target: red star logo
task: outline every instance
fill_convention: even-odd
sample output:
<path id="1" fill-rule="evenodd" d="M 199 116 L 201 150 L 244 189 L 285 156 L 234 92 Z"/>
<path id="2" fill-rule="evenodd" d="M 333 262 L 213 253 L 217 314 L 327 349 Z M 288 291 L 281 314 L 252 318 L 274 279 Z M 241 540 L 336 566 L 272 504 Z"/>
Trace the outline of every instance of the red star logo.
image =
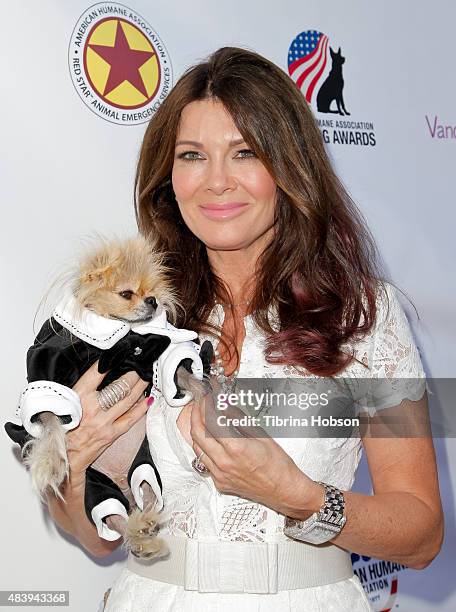
<path id="1" fill-rule="evenodd" d="M 87 45 L 110 65 L 110 69 L 107 81 L 102 95 L 106 96 L 119 85 L 125 81 L 129 82 L 147 98 L 149 97 L 139 70 L 139 69 L 150 57 L 154 55 L 153 51 L 144 51 L 131 49 L 129 45 L 123 29 L 117 20 L 115 42 L 113 47 L 93 44 Z"/>

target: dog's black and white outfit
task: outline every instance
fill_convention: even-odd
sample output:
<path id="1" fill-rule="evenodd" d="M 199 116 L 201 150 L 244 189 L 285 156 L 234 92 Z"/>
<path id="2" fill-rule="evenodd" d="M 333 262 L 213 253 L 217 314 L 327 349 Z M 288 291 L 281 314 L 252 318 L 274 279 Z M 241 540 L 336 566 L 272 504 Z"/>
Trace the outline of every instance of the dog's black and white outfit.
<path id="1" fill-rule="evenodd" d="M 177 370 L 180 364 L 201 380 L 204 372 L 208 373 L 213 347 L 209 341 L 200 346 L 196 332 L 176 328 L 168 322 L 165 309 L 159 303 L 154 317 L 146 323 L 134 324 L 101 316 L 86 308 L 81 309 L 72 294 L 67 294 L 53 311 L 52 315 L 43 325 L 27 355 L 27 385 L 21 395 L 16 414 L 22 424 L 10 422 L 5 424 L 5 429 L 10 438 L 23 447 L 27 441 L 42 434 L 43 428 L 38 418 L 39 412 L 48 411 L 58 415 L 65 430 L 69 431 L 77 427 L 81 421 L 82 409 L 79 396 L 72 388 L 81 375 L 98 359 L 98 371 L 107 375 L 99 386 L 99 390 L 129 371 L 135 371 L 144 380 L 150 382 L 149 391 L 157 388 L 172 407 L 186 404 L 190 398 L 188 392 L 182 393 L 177 384 Z M 89 466 L 86 477 L 85 506 L 88 517 L 96 526 L 100 537 L 109 540 L 119 539 L 120 533 L 108 528 L 103 519 L 114 513 L 128 517 L 129 503 L 120 488 L 105 474 Z M 163 504 L 161 496 L 162 486 L 161 480 L 150 454 L 148 441 L 146 436 L 126 477 L 136 503 L 143 510 L 141 483 L 147 481 L 157 496 L 156 510 L 160 510 Z"/>

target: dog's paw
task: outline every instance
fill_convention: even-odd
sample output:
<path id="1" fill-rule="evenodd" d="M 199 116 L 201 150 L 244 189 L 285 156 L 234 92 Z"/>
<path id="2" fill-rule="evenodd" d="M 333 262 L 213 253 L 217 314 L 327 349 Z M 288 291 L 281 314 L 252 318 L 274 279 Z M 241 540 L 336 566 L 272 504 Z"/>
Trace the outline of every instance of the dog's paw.
<path id="1" fill-rule="evenodd" d="M 141 511 L 136 507 L 129 517 L 124 538 L 124 546 L 135 556 L 142 559 L 148 559 L 157 558 L 166 555 L 169 551 L 165 542 L 157 536 L 159 532 L 158 514 L 153 509 Z"/>
<path id="2" fill-rule="evenodd" d="M 60 487 L 69 474 L 69 468 L 68 459 L 65 450 L 64 443 L 56 444 L 55 440 L 48 437 L 29 441 L 24 448 L 26 451 L 24 462 L 29 469 L 33 487 L 43 501 L 47 492 L 51 493 L 63 500 Z"/>

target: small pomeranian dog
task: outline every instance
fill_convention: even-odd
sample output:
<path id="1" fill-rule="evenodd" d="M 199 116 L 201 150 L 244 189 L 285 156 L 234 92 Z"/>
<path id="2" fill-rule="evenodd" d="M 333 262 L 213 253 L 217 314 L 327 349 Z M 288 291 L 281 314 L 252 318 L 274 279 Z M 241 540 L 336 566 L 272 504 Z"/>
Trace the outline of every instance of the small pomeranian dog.
<path id="1" fill-rule="evenodd" d="M 62 498 L 60 486 L 70 474 L 66 446 L 66 432 L 78 426 L 82 416 L 80 400 L 72 388 L 81 375 L 98 359 L 98 371 L 106 374 L 99 391 L 129 371 L 135 370 L 142 379 L 150 383 L 145 395 L 156 387 L 171 405 L 183 405 L 192 399 L 199 402 L 210 389 L 208 374 L 212 357 L 212 344 L 206 341 L 200 347 L 196 332 L 174 328 L 178 310 L 183 308 L 169 282 L 163 256 L 157 252 L 152 239 L 140 235 L 126 240 L 100 238 L 94 249 L 83 257 L 75 270 L 66 275 L 64 297 L 44 324 L 27 354 L 28 384 L 21 397 L 20 413 L 22 426 L 7 422 L 5 428 L 9 436 L 21 445 L 24 462 L 29 468 L 33 485 L 42 498 L 49 492 Z M 108 447 L 87 470 L 85 504 L 88 518 L 96 524 L 99 535 L 111 541 L 123 536 L 125 548 L 137 556 L 148 559 L 166 554 L 166 544 L 158 538 L 162 483 L 151 456 L 145 430 L 146 416 Z"/>

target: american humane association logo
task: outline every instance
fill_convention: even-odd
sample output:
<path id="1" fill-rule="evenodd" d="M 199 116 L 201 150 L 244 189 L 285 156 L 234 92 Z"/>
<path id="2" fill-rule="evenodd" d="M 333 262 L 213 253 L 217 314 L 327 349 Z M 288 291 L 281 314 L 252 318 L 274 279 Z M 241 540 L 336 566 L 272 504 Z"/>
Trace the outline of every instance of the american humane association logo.
<path id="1" fill-rule="evenodd" d="M 314 110 L 325 142 L 335 144 L 370 146 L 376 146 L 376 139 L 373 122 L 361 121 L 352 117 L 351 103 L 347 102 L 343 69 L 346 60 L 339 45 L 336 51 L 326 34 L 316 30 L 306 30 L 297 35 L 291 43 L 288 52 L 288 70 L 289 74 Z M 349 93 L 348 100 L 352 99 L 353 94 Z"/>
<path id="2" fill-rule="evenodd" d="M 100 117 L 114 123 L 124 125 L 134 125 L 146 122 L 154 114 L 168 94 L 172 86 L 172 68 L 168 53 L 163 42 L 149 24 L 135 11 L 121 4 L 115 3 L 97 3 L 86 10 L 79 18 L 72 33 L 69 46 L 69 68 L 73 84 L 78 94 L 88 108 Z"/>
<path id="3" fill-rule="evenodd" d="M 366 556 L 361 556 L 356 553 L 351 553 L 351 559 L 354 572 L 359 579 L 373 609 L 377 612 L 389 612 L 394 608 L 399 608 L 396 601 L 398 589 L 398 573 L 409 568 L 405 565 Z"/>

